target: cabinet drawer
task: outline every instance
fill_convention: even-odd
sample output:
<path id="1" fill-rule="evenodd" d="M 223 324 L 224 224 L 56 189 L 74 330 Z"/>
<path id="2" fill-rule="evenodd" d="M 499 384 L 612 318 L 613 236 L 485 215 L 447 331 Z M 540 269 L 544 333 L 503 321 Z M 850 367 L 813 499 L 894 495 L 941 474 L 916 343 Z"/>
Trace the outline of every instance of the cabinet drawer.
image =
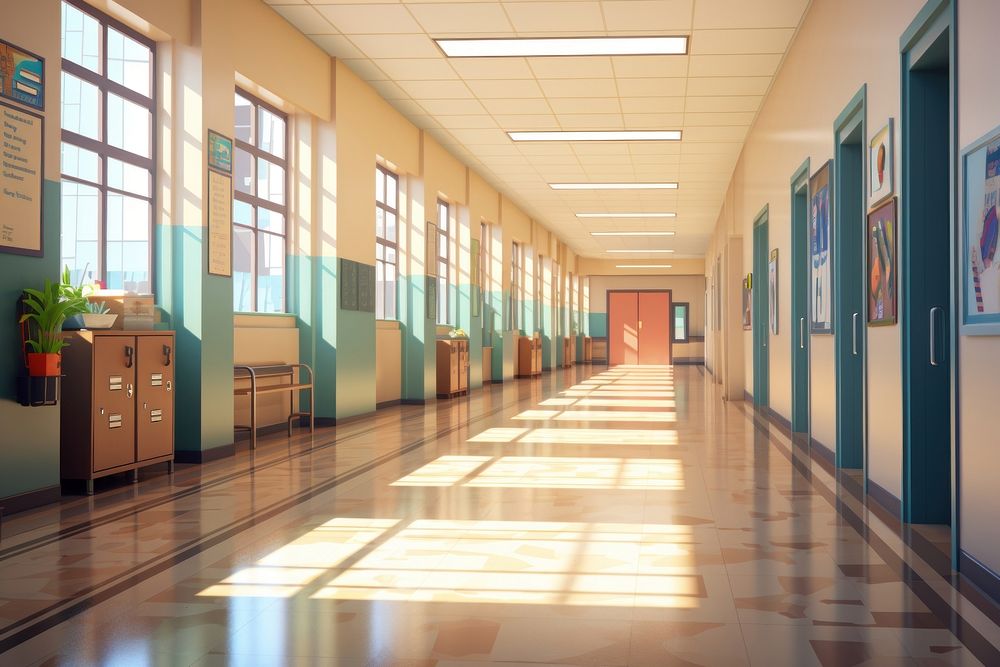
<path id="1" fill-rule="evenodd" d="M 136 342 L 134 338 L 114 336 L 95 338 L 93 346 L 93 408 L 92 473 L 133 463 L 135 459 L 135 402 Z M 80 445 L 87 440 L 81 433 Z"/>
<path id="2" fill-rule="evenodd" d="M 136 382 L 137 388 L 136 406 L 137 460 L 141 461 L 169 455 L 173 452 L 174 338 L 166 336 L 145 336 L 138 339 L 138 354 Z"/>

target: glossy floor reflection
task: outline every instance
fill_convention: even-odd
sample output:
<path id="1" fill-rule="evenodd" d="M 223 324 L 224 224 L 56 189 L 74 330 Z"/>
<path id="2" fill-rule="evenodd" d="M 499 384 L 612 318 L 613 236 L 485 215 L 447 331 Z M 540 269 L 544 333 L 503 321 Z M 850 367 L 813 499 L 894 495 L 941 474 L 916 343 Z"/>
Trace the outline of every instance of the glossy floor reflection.
<path id="1" fill-rule="evenodd" d="M 436 667 L 467 665 L 940 665 L 995 664 L 999 613 L 964 595 L 902 543 L 895 532 L 842 490 L 828 472 L 740 403 L 723 403 L 700 367 L 623 367 L 568 370 L 487 388 L 469 398 L 382 410 L 373 420 L 288 439 L 269 437 L 255 454 L 147 478 L 141 484 L 12 518 L 0 547 L 0 665 L 306 665 Z"/>

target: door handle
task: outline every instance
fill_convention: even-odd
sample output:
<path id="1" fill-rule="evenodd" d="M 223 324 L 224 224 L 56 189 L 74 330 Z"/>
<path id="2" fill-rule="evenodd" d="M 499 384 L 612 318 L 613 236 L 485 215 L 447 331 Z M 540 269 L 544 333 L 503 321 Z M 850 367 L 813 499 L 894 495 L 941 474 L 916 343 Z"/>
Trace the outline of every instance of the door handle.
<path id="1" fill-rule="evenodd" d="M 128 368 L 132 368 L 134 364 L 134 357 L 135 351 L 132 346 L 125 346 L 126 366 Z"/>
<path id="2" fill-rule="evenodd" d="M 929 326 L 930 330 L 929 334 L 930 358 L 930 366 L 938 366 L 939 362 L 937 358 L 936 329 L 936 320 L 935 315 L 936 311 L 944 312 L 942 308 L 938 306 L 933 306 L 929 312 Z"/>
<path id="3" fill-rule="evenodd" d="M 133 396 L 134 390 L 133 385 L 130 383 L 126 385 L 126 391 L 127 397 L 131 399 Z"/>
<path id="4" fill-rule="evenodd" d="M 172 348 L 167 345 L 163 345 L 162 347 L 164 358 L 164 366 L 171 366 L 171 360 Z"/>
<path id="5" fill-rule="evenodd" d="M 804 349 L 804 342 L 805 322 L 805 318 L 801 316 L 800 321 L 800 325 L 799 329 L 800 337 L 800 349 Z"/>
<path id="6" fill-rule="evenodd" d="M 858 356 L 857 341 L 857 325 L 858 317 L 859 313 L 856 312 L 852 314 L 852 352 L 854 356 Z"/>
<path id="7" fill-rule="evenodd" d="M 643 324 L 642 320 L 639 320 L 638 323 L 638 329 L 641 330 L 643 326 Z"/>

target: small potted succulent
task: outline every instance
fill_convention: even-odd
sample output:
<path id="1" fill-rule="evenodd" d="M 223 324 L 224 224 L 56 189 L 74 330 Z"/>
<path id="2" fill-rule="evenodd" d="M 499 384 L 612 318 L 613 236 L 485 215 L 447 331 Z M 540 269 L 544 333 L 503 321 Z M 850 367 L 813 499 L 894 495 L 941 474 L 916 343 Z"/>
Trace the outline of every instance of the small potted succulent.
<path id="1" fill-rule="evenodd" d="M 94 290 L 94 285 L 84 285 L 82 276 L 79 284 L 74 286 L 71 282 L 69 267 L 65 266 L 63 272 L 60 287 L 64 300 L 82 301 L 85 309 L 78 313 L 67 317 L 63 326 L 63 330 L 98 329 L 108 329 L 112 327 L 117 319 L 117 315 L 111 312 L 104 302 L 96 302 L 88 299 Z M 82 274 L 86 275 L 86 266 Z"/>
<path id="2" fill-rule="evenodd" d="M 62 336 L 62 329 L 66 318 L 85 311 L 87 301 L 82 297 L 67 297 L 61 285 L 47 280 L 42 290 L 28 288 L 24 289 L 23 306 L 24 313 L 20 319 L 24 334 L 24 343 L 30 351 L 26 354 L 29 376 L 40 377 L 58 376 L 61 372 L 61 350 L 67 345 Z"/>

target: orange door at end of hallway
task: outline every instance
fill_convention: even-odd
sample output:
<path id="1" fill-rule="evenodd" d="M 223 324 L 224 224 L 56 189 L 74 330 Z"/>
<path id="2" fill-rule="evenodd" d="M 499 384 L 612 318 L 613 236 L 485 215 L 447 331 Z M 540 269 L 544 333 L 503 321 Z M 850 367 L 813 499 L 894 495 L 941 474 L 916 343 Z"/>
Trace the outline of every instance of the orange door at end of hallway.
<path id="1" fill-rule="evenodd" d="M 639 333 L 638 358 L 638 364 L 645 365 L 665 365 L 671 363 L 670 344 L 670 294 L 666 292 L 638 292 L 638 329 Z"/>
<path id="2" fill-rule="evenodd" d="M 624 364 L 639 364 L 638 345 L 638 292 L 609 292 L 608 310 L 609 366 Z"/>

